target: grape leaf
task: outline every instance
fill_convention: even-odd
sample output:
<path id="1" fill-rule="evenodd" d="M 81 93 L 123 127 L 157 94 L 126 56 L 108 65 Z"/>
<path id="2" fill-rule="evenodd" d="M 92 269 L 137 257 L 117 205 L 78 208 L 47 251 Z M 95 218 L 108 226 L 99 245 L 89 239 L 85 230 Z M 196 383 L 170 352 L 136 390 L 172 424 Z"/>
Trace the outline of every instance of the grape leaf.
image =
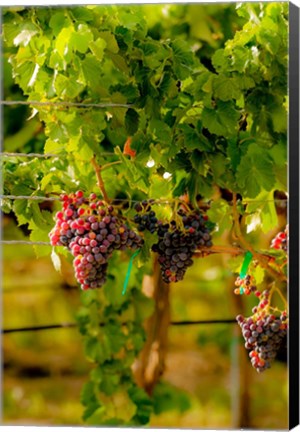
<path id="1" fill-rule="evenodd" d="M 274 175 L 272 162 L 269 154 L 255 144 L 251 144 L 248 148 L 246 155 L 243 156 L 237 170 L 237 182 L 244 196 L 249 198 L 253 198 L 257 197 L 262 189 L 269 191 L 272 189 L 275 183 L 275 175 Z"/>
<path id="2" fill-rule="evenodd" d="M 208 129 L 212 133 L 218 135 L 224 136 L 226 138 L 236 135 L 237 129 L 237 122 L 240 116 L 239 112 L 235 109 L 232 102 L 227 102 L 219 101 L 217 105 L 216 109 L 209 109 L 205 107 L 203 111 L 202 116 L 203 126 Z"/>

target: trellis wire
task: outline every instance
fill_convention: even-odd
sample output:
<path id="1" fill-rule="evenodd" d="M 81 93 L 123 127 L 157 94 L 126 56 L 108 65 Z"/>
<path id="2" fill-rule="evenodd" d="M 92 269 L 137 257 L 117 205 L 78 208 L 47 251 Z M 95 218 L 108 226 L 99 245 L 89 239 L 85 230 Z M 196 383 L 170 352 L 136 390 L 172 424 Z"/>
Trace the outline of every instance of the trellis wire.
<path id="1" fill-rule="evenodd" d="M 0 152 L 0 156 L 9 157 L 30 157 L 43 158 L 56 157 L 58 156 L 54 154 L 50 154 L 44 153 L 46 154 L 34 153 L 18 153 Z"/>
<path id="2" fill-rule="evenodd" d="M 0 156 L 11 157 L 33 157 L 42 158 L 55 157 L 59 157 L 59 155 L 51 154 L 28 153 L 18 153 L 0 152 Z M 272 200 L 248 200 L 241 202 L 244 204 L 256 203 L 263 202 L 286 202 L 289 200 L 287 199 L 274 199 Z M 0 196 L 0 198 L 17 199 L 42 199 L 42 197 L 36 198 L 38 197 L 24 196 L 20 196 L 9 195 L 5 196 Z M 102 152 L 103 157 L 104 155 L 117 156 L 115 153 L 111 152 Z M 135 203 L 139 202 L 139 201 L 123 199 L 116 199 L 119 201 L 125 201 Z M 45 200 L 52 200 L 51 198 L 45 198 Z M 53 198 L 53 200 L 58 200 L 60 199 L 58 198 Z M 163 203 L 167 203 L 170 201 L 166 201 Z"/>
<path id="3" fill-rule="evenodd" d="M 53 154 L 47 153 L 43 154 L 37 153 L 27 153 L 9 152 L 0 152 L 0 156 L 9 157 L 27 157 L 46 158 L 51 158 L 49 157 L 59 158 L 62 156 L 58 154 Z M 108 152 L 104 151 L 98 156 L 117 156 L 116 154 L 112 152 Z"/>
<path id="4" fill-rule="evenodd" d="M 54 329 L 73 328 L 79 327 L 77 323 L 60 323 L 59 324 L 55 324 L 35 326 L 23 327 L 15 328 L 1 329 L 1 333 L 4 334 L 21 332 L 34 331 L 42 331 Z M 196 320 L 194 321 L 190 320 L 176 321 L 172 321 L 169 323 L 173 326 L 201 325 L 206 324 L 208 325 L 213 324 L 235 324 L 237 320 L 233 318 L 231 319 L 226 319 L 204 320 Z M 106 323 L 100 323 L 99 326 L 104 327 Z M 127 323 L 123 321 L 122 325 L 126 325 Z"/>
<path id="5" fill-rule="evenodd" d="M 23 199 L 30 200 L 34 200 L 55 201 L 61 201 L 60 197 L 47 197 L 39 196 L 7 195 L 0 195 L 0 199 L 25 200 Z M 272 200 L 251 200 L 243 201 L 242 204 L 260 203 L 267 202 L 286 202 L 289 200 L 285 199 L 274 199 Z M 117 201 L 131 203 L 138 203 L 141 201 L 139 200 L 133 200 L 124 198 L 114 198 L 113 201 Z M 153 203 L 160 203 L 164 204 L 171 203 L 173 202 L 169 200 L 162 200 L 158 199 L 153 201 Z M 211 200 L 210 202 L 204 202 L 204 204 L 211 204 Z"/>
<path id="6" fill-rule="evenodd" d="M 44 106 L 51 106 L 64 107 L 93 108 L 115 108 L 113 107 L 122 108 L 131 108 L 135 105 L 131 104 L 113 103 L 110 102 L 106 103 L 88 103 L 60 101 L 55 102 L 47 101 L 15 101 L 1 100 L 0 105 L 10 106 L 17 105 L 24 105 L 31 106 L 29 105 Z"/>
<path id="7" fill-rule="evenodd" d="M 51 243 L 49 242 L 37 241 L 33 241 L 15 240 L 0 240 L 0 244 L 5 244 L 9 245 L 9 244 L 13 245 L 16 244 L 33 245 L 42 245 L 51 246 Z"/>
<path id="8" fill-rule="evenodd" d="M 0 195 L 0 199 L 4 199 L 21 200 L 33 200 L 52 201 L 59 201 L 61 200 L 60 197 L 52 197 L 34 196 L 29 196 L 17 195 L 19 196 L 13 195 Z"/>

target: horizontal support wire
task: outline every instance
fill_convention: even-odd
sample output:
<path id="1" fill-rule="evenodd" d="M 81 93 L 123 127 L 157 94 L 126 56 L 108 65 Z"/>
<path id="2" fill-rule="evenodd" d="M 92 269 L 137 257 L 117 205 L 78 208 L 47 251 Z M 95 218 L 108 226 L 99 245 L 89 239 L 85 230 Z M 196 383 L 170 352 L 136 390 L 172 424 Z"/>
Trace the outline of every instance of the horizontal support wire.
<path id="1" fill-rule="evenodd" d="M 90 108 L 103 108 L 101 109 L 110 108 L 115 108 L 113 107 L 122 108 L 131 108 L 135 105 L 131 104 L 113 103 L 107 102 L 109 103 L 88 103 L 61 101 L 54 102 L 48 101 L 28 101 L 10 100 L 12 101 L 6 100 L 1 100 L 0 105 L 7 106 L 21 105 L 25 105 L 30 106 L 30 105 L 41 106 L 64 107 L 69 108 L 67 107 Z"/>
<path id="2" fill-rule="evenodd" d="M 57 157 L 57 155 L 53 154 L 49 154 L 31 153 L 16 153 L 0 152 L 0 156 L 3 157 L 29 157 L 44 158 Z"/>
<path id="3" fill-rule="evenodd" d="M 7 195 L 0 195 L 0 199 L 22 200 L 26 199 L 27 200 L 34 200 L 55 201 L 61 201 L 60 197 L 49 197 L 37 196 Z M 271 200 L 250 200 L 242 201 L 241 204 L 261 203 L 268 202 L 288 202 L 288 199 L 275 199 Z M 134 200 L 126 199 L 114 198 L 115 201 L 131 203 L 138 203 L 141 201 L 139 200 Z M 153 201 L 153 204 L 161 203 L 162 204 L 172 203 L 172 201 L 168 200 L 162 200 L 158 199 Z M 204 204 L 211 204 L 211 200 L 210 202 L 204 202 Z"/>
<path id="4" fill-rule="evenodd" d="M 19 244 L 28 245 L 36 245 L 51 246 L 51 244 L 50 242 L 36 241 L 15 240 L 0 240 L 0 244 L 13 245 Z"/>
<path id="5" fill-rule="evenodd" d="M 4 152 L 0 152 L 0 157 L 28 157 L 45 158 L 49 158 L 51 157 L 56 158 L 60 158 L 65 157 L 65 155 L 53 154 L 47 153 L 43 154 L 37 153 L 30 153 Z M 98 156 L 119 156 L 112 152 L 100 152 L 102 153 Z"/>
<path id="6" fill-rule="evenodd" d="M 1 333 L 4 334 L 23 332 L 29 332 L 42 331 L 56 329 L 71 328 L 75 328 L 79 325 L 75 323 L 58 323 L 60 324 L 43 325 L 37 326 L 33 326 L 14 328 L 1 329 Z M 236 324 L 236 319 L 217 319 L 213 320 L 198 320 L 194 321 L 190 320 L 176 321 L 172 321 L 169 323 L 173 326 L 201 325 L 206 324 L 208 325 L 213 324 Z M 99 323 L 100 327 L 104 327 L 106 323 Z M 125 322 L 121 325 L 126 325 L 127 323 Z"/>
<path id="7" fill-rule="evenodd" d="M 43 201 L 61 201 L 60 197 L 53 197 L 35 196 L 27 196 L 17 195 L 19 196 L 11 195 L 0 195 L 0 199 L 22 200 L 26 200 Z"/>

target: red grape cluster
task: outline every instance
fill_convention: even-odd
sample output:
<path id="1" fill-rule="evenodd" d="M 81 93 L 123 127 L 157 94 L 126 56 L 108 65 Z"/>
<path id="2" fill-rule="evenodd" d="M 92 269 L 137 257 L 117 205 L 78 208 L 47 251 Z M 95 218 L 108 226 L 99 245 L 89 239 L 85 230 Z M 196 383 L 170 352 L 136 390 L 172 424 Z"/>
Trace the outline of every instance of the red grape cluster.
<path id="1" fill-rule="evenodd" d="M 181 220 L 183 228 L 179 228 L 175 220 L 173 220 L 168 224 L 164 224 L 159 221 L 157 226 L 158 242 L 152 246 L 152 250 L 160 255 L 158 259 L 162 272 L 162 279 L 167 283 L 179 281 L 183 279 L 187 269 L 193 264 L 192 256 L 197 248 L 203 246 L 210 247 L 212 245 L 210 232 L 205 223 L 207 217 L 196 211 L 192 211 L 188 213 L 181 209 L 177 213 Z"/>
<path id="2" fill-rule="evenodd" d="M 258 372 L 262 372 L 271 366 L 271 361 L 274 360 L 281 347 L 283 342 L 287 335 L 288 325 L 288 319 L 285 311 L 278 317 L 269 313 L 268 309 L 269 301 L 269 291 L 264 291 L 258 307 L 253 308 L 255 312 L 253 316 L 246 318 L 241 315 L 236 316 L 237 321 L 242 330 L 242 332 L 245 342 L 245 348 L 250 350 L 249 355 L 252 365 Z"/>
<path id="3" fill-rule="evenodd" d="M 51 245 L 65 246 L 70 250 L 74 257 L 73 263 L 75 270 L 75 275 L 83 290 L 100 287 L 105 283 L 108 264 L 109 259 L 115 250 L 137 249 L 141 247 L 144 241 L 137 233 L 132 230 L 124 223 L 124 219 L 121 215 L 117 214 L 113 206 L 107 204 L 97 198 L 96 194 L 91 194 L 89 198 L 85 198 L 82 191 L 79 191 L 74 194 L 66 195 L 62 195 L 63 207 L 56 215 L 56 224 L 50 234 Z"/>
<path id="4" fill-rule="evenodd" d="M 235 282 L 235 286 L 238 288 L 235 288 L 234 293 L 238 295 L 243 295 L 241 294 L 249 295 L 253 293 L 258 297 L 260 297 L 261 293 L 257 289 L 256 285 L 255 284 L 255 280 L 253 276 L 248 274 L 244 278 L 238 277 L 237 278 Z"/>
<path id="5" fill-rule="evenodd" d="M 280 249 L 285 251 L 285 252 L 287 251 L 288 235 L 288 225 L 287 225 L 284 231 L 277 234 L 275 238 L 273 239 L 271 243 L 271 247 L 275 249 Z"/>

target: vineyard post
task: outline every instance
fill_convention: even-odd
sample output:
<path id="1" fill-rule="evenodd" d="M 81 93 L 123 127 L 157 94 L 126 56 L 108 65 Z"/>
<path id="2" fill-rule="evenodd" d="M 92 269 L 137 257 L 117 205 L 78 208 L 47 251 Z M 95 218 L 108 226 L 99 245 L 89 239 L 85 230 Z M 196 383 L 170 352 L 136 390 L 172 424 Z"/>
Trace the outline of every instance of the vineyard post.
<path id="1" fill-rule="evenodd" d="M 154 299 L 154 312 L 147 320 L 145 324 L 146 338 L 145 344 L 139 356 L 134 365 L 134 373 L 138 384 L 146 390 L 148 394 L 152 394 L 154 387 L 164 372 L 167 348 L 168 332 L 170 321 L 170 304 L 169 300 L 170 288 L 162 279 L 161 272 L 156 256 L 153 260 L 153 272 L 152 276 L 145 276 L 143 282 L 143 291 Z"/>

